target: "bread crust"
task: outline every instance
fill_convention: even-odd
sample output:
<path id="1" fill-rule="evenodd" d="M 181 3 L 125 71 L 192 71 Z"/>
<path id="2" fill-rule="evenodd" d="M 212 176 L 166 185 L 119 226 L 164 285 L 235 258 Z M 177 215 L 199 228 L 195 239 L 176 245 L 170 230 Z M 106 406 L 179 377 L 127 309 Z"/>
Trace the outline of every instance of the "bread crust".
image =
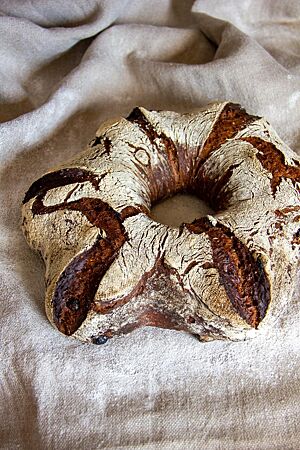
<path id="1" fill-rule="evenodd" d="M 291 297 L 298 267 L 300 206 L 299 190 L 300 176 L 300 159 L 281 140 L 265 119 L 247 114 L 239 105 L 225 102 L 212 104 L 198 111 L 184 114 L 168 111 L 149 111 L 144 108 L 135 108 L 127 118 L 120 118 L 101 126 L 94 139 L 82 153 L 36 180 L 26 193 L 23 204 L 23 231 L 30 246 L 41 254 L 46 266 L 46 312 L 51 323 L 63 333 L 86 342 L 100 344 L 115 336 L 125 334 L 141 326 L 155 326 L 190 332 L 203 340 L 224 339 L 239 340 L 254 336 L 261 329 L 275 325 L 283 304 Z M 151 220 L 151 205 L 178 192 L 193 193 L 208 202 L 215 213 L 175 229 Z"/>

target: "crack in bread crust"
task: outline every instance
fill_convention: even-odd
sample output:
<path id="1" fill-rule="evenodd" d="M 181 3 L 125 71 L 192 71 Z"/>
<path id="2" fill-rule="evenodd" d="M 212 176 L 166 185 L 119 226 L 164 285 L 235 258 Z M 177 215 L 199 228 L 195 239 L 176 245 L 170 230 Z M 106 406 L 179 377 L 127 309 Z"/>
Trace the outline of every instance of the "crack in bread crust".
<path id="1" fill-rule="evenodd" d="M 282 179 L 289 179 L 295 182 L 300 182 L 300 169 L 298 161 L 294 159 L 295 166 L 291 166 L 285 163 L 284 154 L 272 143 L 264 140 L 258 137 L 246 137 L 241 139 L 253 145 L 258 151 L 257 158 L 265 169 L 272 174 L 271 182 L 270 182 L 273 195 L 275 197 L 276 191 L 280 184 Z"/>
<path id="2" fill-rule="evenodd" d="M 86 216 L 89 222 L 105 232 L 106 238 L 99 236 L 91 248 L 84 251 L 74 258 L 59 277 L 53 297 L 53 318 L 56 325 L 61 332 L 70 335 L 75 332 L 85 319 L 102 277 L 116 257 L 119 250 L 126 240 L 126 233 L 118 214 L 108 205 L 98 199 L 82 198 L 79 200 L 68 203 L 64 202 L 58 205 L 44 206 L 42 201 L 42 197 L 40 194 L 33 203 L 32 210 L 34 215 L 48 214 L 60 210 L 68 210 L 79 211 Z"/>
<path id="3" fill-rule="evenodd" d="M 224 287 L 229 298 L 234 308 L 243 319 L 251 326 L 256 328 L 265 315 L 270 301 L 270 285 L 262 263 L 257 257 L 256 261 L 248 249 L 234 234 L 230 229 L 220 223 L 213 226 L 207 218 L 201 218 L 186 226 L 188 230 L 194 233 L 206 233 L 210 239 L 212 248 L 214 264 L 218 271 L 220 282 Z"/>
<path id="4" fill-rule="evenodd" d="M 99 181 L 97 176 L 91 172 L 80 168 L 65 168 L 60 170 L 46 174 L 42 177 L 33 183 L 30 188 L 27 192 L 24 198 L 23 205 L 36 196 L 41 195 L 45 193 L 49 190 L 55 188 L 78 182 L 82 183 L 87 181 L 91 182 L 93 186 L 97 189 L 99 188 Z"/>
<path id="5" fill-rule="evenodd" d="M 223 109 L 208 138 L 204 144 L 201 153 L 201 161 L 204 162 L 209 156 L 212 151 L 216 150 L 228 140 L 233 138 L 237 133 L 259 118 L 258 116 L 249 115 L 246 111 L 237 104 L 232 103 L 228 103 Z"/>

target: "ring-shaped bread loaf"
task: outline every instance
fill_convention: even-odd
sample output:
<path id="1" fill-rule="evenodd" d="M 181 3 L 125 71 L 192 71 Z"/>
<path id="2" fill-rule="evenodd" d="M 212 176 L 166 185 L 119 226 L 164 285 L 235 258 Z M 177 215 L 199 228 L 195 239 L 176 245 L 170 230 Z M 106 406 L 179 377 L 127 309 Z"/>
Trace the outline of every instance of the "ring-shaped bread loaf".
<path id="1" fill-rule="evenodd" d="M 99 344 L 116 335 L 125 334 L 140 326 L 154 326 L 187 331 L 199 336 L 201 340 L 224 339 L 237 340 L 252 336 L 264 325 L 273 325 L 291 296 L 298 266 L 300 206 L 299 191 L 300 174 L 299 157 L 282 142 L 266 120 L 248 114 L 237 105 L 226 102 L 209 105 L 204 109 L 184 114 L 167 111 L 151 111 L 136 107 L 129 116 L 104 124 L 84 152 L 34 182 L 25 196 L 23 208 L 23 229 L 29 244 L 41 254 L 46 266 L 46 310 L 49 320 L 63 333 L 87 342 Z M 155 222 L 150 216 L 151 204 L 179 192 L 193 193 L 210 204 L 215 213 L 174 228 Z"/>

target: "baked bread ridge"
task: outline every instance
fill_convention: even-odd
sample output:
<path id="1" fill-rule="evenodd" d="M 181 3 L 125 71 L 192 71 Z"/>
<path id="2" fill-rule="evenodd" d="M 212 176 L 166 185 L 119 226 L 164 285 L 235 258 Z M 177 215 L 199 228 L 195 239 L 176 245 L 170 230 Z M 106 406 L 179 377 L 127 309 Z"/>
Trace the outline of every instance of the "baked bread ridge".
<path id="1" fill-rule="evenodd" d="M 41 254 L 46 266 L 46 312 L 51 323 L 63 333 L 86 342 L 101 344 L 111 337 L 127 333 L 141 326 L 156 326 L 186 331 L 199 336 L 201 340 L 226 339 L 239 340 L 254 336 L 261 329 L 273 326 L 291 297 L 297 274 L 300 237 L 300 203 L 299 199 L 300 159 L 278 136 L 265 119 L 247 114 L 239 105 L 224 102 L 211 104 L 200 110 L 184 114 L 168 111 L 149 111 L 141 107 L 135 108 L 127 118 L 119 118 L 102 124 L 94 139 L 82 153 L 46 174 L 32 184 L 24 198 L 22 227 L 29 245 Z M 217 213 L 175 229 L 153 221 L 150 210 L 152 204 L 178 192 L 191 192 L 206 200 Z"/>

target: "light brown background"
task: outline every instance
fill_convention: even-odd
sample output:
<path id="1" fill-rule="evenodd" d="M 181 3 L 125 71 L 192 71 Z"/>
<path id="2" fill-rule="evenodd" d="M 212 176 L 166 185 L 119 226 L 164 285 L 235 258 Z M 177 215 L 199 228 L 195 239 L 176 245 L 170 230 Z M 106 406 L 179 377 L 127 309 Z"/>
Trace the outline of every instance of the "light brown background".
<path id="1" fill-rule="evenodd" d="M 164 0 L 103 1 L 69 0 L 0 0 L 0 120 L 1 205 L 0 212 L 0 306 L 1 310 L 0 447 L 4 449 L 51 449 L 68 450 L 105 448 L 118 449 L 247 449 L 299 449 L 300 378 L 299 297 L 295 293 L 293 302 L 286 307 L 277 329 L 250 342 L 234 343 L 219 342 L 200 344 L 194 337 L 181 333 L 150 328 L 138 331 L 100 347 L 85 345 L 62 336 L 50 326 L 44 314 L 43 266 L 37 256 L 30 251 L 20 231 L 20 206 L 24 193 L 32 181 L 49 168 L 82 149 L 90 139 L 101 121 L 112 116 L 128 113 L 133 106 L 140 105 L 150 108 L 184 110 L 201 106 L 212 100 L 228 100 L 241 103 L 251 113 L 266 116 L 283 139 L 296 151 L 300 153 L 300 3 L 296 0 L 200 0 L 196 1 Z"/>

